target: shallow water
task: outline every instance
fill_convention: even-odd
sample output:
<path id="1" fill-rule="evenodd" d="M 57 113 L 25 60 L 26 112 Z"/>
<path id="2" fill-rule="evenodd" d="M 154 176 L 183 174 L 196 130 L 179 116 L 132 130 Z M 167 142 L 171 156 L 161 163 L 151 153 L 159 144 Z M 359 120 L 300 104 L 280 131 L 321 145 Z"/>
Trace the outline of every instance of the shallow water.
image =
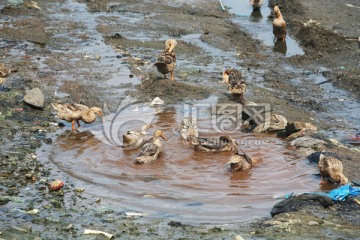
<path id="1" fill-rule="evenodd" d="M 267 46 L 271 47 L 274 52 L 280 53 L 288 57 L 295 55 L 303 55 L 304 53 L 298 43 L 288 34 L 287 35 L 284 43 L 280 42 L 274 41 L 274 38 L 272 24 L 273 19 L 269 17 L 271 13 L 271 10 L 268 6 L 268 1 L 266 0 L 260 9 L 260 11 L 253 11 L 252 6 L 250 5 L 248 0 L 240 0 L 236 1 L 230 0 L 223 0 L 224 5 L 228 7 L 229 11 L 235 15 L 233 21 L 238 24 L 257 39 L 261 41 Z M 286 22 L 286 16 L 283 16 L 285 20 Z"/>
<path id="2" fill-rule="evenodd" d="M 220 153 L 206 153 L 196 152 L 181 141 L 177 129 L 183 116 L 187 113 L 188 108 L 176 104 L 173 108 L 162 111 L 150 107 L 138 106 L 129 108 L 119 113 L 118 117 L 123 121 L 124 125 L 116 127 L 115 131 L 121 139 L 121 134 L 129 128 L 138 128 L 142 124 L 139 120 L 131 121 L 138 116 L 148 115 L 154 126 L 149 132 L 159 129 L 163 129 L 168 140 L 163 142 L 164 152 L 157 161 L 149 164 L 139 165 L 134 163 L 134 158 L 140 150 L 125 151 L 114 142 L 105 143 L 101 137 L 101 127 L 100 122 L 92 126 L 92 131 L 84 127 L 80 133 L 63 132 L 56 141 L 52 154 L 52 160 L 61 170 L 82 181 L 86 188 L 87 193 L 103 198 L 109 199 L 123 208 L 147 213 L 151 217 L 166 217 L 172 220 L 195 223 L 218 223 L 241 222 L 269 215 L 270 208 L 278 201 L 277 197 L 293 192 L 299 193 L 321 190 L 319 178 L 313 176 L 317 172 L 316 167 L 308 165 L 305 161 L 296 159 L 291 155 L 284 142 L 272 135 L 256 135 L 243 133 L 238 131 L 230 134 L 248 154 L 260 160 L 250 171 L 231 173 L 227 162 L 233 153 L 228 152 Z M 197 113 L 200 136 L 209 137 L 217 137 L 222 134 L 215 131 L 209 108 L 204 107 Z M 108 117 L 104 128 L 110 128 L 111 117 Z M 330 187 L 325 184 L 324 188 Z M 210 98 L 209 103 L 214 100 Z"/>

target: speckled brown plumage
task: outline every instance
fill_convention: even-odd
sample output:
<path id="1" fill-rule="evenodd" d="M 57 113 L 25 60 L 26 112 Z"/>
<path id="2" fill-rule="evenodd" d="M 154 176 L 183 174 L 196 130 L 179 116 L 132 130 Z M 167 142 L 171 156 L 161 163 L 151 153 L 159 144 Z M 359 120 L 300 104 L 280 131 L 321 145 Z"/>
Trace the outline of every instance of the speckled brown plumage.
<path id="1" fill-rule="evenodd" d="M 244 78 L 242 74 L 239 70 L 235 69 L 228 69 L 223 72 L 223 79 L 224 81 L 228 86 L 229 91 L 231 95 L 235 95 L 239 97 L 240 102 L 244 102 L 244 97 L 246 89 L 246 84 Z"/>
<path id="2" fill-rule="evenodd" d="M 345 185 L 348 181 L 348 180 L 343 173 L 343 167 L 342 162 L 338 159 L 334 157 L 329 156 L 325 156 L 321 153 L 320 158 L 318 164 L 319 171 L 321 175 L 321 177 L 322 181 L 324 177 L 328 177 L 332 179 L 333 181 L 338 182 Z"/>
<path id="3" fill-rule="evenodd" d="M 171 80 L 175 80 L 174 76 L 174 72 L 176 65 L 176 54 L 173 50 L 177 44 L 176 40 L 172 39 L 168 39 L 165 43 L 165 50 L 158 55 L 158 57 L 157 61 L 154 65 L 160 73 L 164 74 L 164 77 L 167 78 L 166 74 L 170 73 L 170 78 Z"/>

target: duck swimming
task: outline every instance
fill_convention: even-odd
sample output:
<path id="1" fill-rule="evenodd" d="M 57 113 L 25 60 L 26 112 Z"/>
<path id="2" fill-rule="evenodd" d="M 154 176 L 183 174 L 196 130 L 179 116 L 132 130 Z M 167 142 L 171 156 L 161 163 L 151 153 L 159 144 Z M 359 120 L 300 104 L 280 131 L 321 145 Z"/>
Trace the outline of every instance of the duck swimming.
<path id="1" fill-rule="evenodd" d="M 154 65 L 160 73 L 164 74 L 164 78 L 167 78 L 166 74 L 170 73 L 170 80 L 175 80 L 174 77 L 174 72 L 176 65 L 176 53 L 173 51 L 176 45 L 177 45 L 177 41 L 174 39 L 167 39 L 165 43 L 165 50 L 158 55 L 158 57 L 157 61 Z"/>
<path id="2" fill-rule="evenodd" d="M 93 123 L 96 119 L 97 115 L 101 118 L 104 123 L 103 113 L 101 109 L 97 107 L 94 107 L 90 108 L 84 105 L 80 104 L 68 104 L 52 103 L 51 105 L 54 109 L 58 111 L 57 116 L 59 118 L 68 122 L 72 122 L 72 130 L 76 130 L 75 125 L 75 121 L 77 124 L 79 128 L 81 126 L 79 122 L 80 120 L 87 124 Z"/>
<path id="3" fill-rule="evenodd" d="M 181 123 L 181 125 L 180 134 L 183 140 L 187 143 L 191 142 L 193 140 L 197 139 L 199 135 L 197 125 L 197 121 L 191 117 L 184 117 Z"/>
<path id="4" fill-rule="evenodd" d="M 135 160 L 138 163 L 148 163 L 153 161 L 157 159 L 159 154 L 162 152 L 162 144 L 159 138 L 161 137 L 162 138 L 166 140 L 166 138 L 164 134 L 161 130 L 156 130 L 154 133 L 153 138 L 151 143 L 147 143 L 143 146 L 139 155 Z"/>
<path id="5" fill-rule="evenodd" d="M 234 139 L 227 135 L 223 135 L 225 136 L 220 136 L 219 139 L 201 138 L 192 139 L 191 143 L 196 151 L 207 152 L 218 152 L 231 151 L 235 151 L 237 147 L 237 144 Z"/>
<path id="6" fill-rule="evenodd" d="M 230 168 L 232 172 L 238 171 L 247 170 L 253 167 L 254 163 L 255 163 L 253 158 L 252 158 L 247 154 L 243 151 L 241 149 L 242 153 L 237 152 L 232 156 L 228 162 L 229 165 L 230 163 Z"/>
<path id="7" fill-rule="evenodd" d="M 124 134 L 123 135 L 123 147 L 129 149 L 135 149 L 143 145 L 144 141 L 144 138 L 146 134 L 148 129 L 153 126 L 150 124 L 144 124 L 141 129 L 136 130 L 132 130 L 128 131 Z"/>

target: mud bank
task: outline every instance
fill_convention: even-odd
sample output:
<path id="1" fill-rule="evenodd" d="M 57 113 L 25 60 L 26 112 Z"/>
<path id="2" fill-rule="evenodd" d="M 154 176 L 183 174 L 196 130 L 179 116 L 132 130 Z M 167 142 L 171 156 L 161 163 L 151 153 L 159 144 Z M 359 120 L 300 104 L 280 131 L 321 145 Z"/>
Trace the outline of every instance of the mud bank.
<path id="1" fill-rule="evenodd" d="M 359 11 L 349 7 L 347 15 L 342 14 L 343 6 L 336 4 L 338 10 L 328 14 L 329 9 L 320 7 L 320 13 L 312 7 L 319 2 L 301 1 L 277 1 L 289 26 L 289 35 L 298 41 L 305 54 L 287 57 L 274 51 L 233 20 L 237 16 L 221 10 L 218 1 L 177 1 L 173 2 L 157 1 L 81 1 L 41 1 L 39 10 L 25 4 L 13 5 L 1 2 L 1 13 L 0 45 L 1 61 L 16 70 L 0 88 L 1 110 L 0 120 L 1 142 L 0 169 L 0 205 L 1 217 L 4 223 L 0 228 L 0 238 L 9 239 L 97 239 L 101 237 L 83 235 L 84 229 L 95 229 L 111 233 L 118 239 L 233 239 L 238 233 L 245 239 L 280 239 L 357 238 L 360 226 L 358 204 L 352 200 L 324 207 L 312 201 L 297 205 L 295 211 L 285 212 L 270 218 L 270 214 L 254 221 L 237 223 L 219 224 L 192 224 L 170 220 L 166 216 L 162 218 L 142 217 L 127 217 L 125 212 L 134 211 L 125 204 L 115 204 L 111 199 L 98 197 L 90 193 L 99 186 L 90 179 L 80 179 L 66 168 L 60 159 L 53 159 L 53 152 L 59 142 L 81 142 L 93 138 L 86 127 L 78 134 L 70 132 L 68 126 L 60 128 L 49 105 L 53 101 L 83 102 L 88 105 L 106 107 L 108 112 L 114 112 L 122 101 L 130 95 L 146 103 L 159 95 L 169 106 L 210 98 L 222 103 L 231 103 L 225 86 L 220 83 L 222 70 L 226 67 L 239 67 L 246 76 L 249 90 L 245 96 L 248 101 L 271 103 L 273 112 L 282 114 L 292 121 L 313 122 L 322 132 L 311 137 L 325 141 L 320 149 L 291 149 L 291 155 L 297 156 L 298 160 L 311 163 L 306 157 L 310 151 L 322 150 L 335 153 L 343 160 L 345 174 L 352 180 L 358 181 L 360 177 L 360 158 L 358 150 L 346 143 L 344 135 L 356 133 L 359 129 L 354 122 L 358 119 L 345 111 L 346 104 L 355 107 L 359 96 L 359 43 L 345 41 L 350 36 L 358 36 L 357 27 L 349 27 L 349 23 L 359 18 Z M 178 64 L 176 74 L 176 83 L 169 84 L 152 66 L 158 52 L 162 50 L 164 40 L 169 37 L 178 39 Z M 25 90 L 40 86 L 47 97 L 45 110 L 34 109 L 22 102 Z M 65 187 L 58 192 L 48 192 L 47 183 L 59 178 L 65 181 Z M 311 18 L 322 24 L 315 26 L 303 26 Z M 328 81 L 335 84 L 323 89 L 317 81 Z M 340 144 L 328 139 L 329 133 L 331 137 L 337 138 Z M 350 91 L 338 93 L 337 86 Z M 150 182 L 155 179 L 147 178 L 145 182 Z M 339 1 L 330 1 L 329 6 Z M 349 1 L 355 6 L 357 1 Z"/>

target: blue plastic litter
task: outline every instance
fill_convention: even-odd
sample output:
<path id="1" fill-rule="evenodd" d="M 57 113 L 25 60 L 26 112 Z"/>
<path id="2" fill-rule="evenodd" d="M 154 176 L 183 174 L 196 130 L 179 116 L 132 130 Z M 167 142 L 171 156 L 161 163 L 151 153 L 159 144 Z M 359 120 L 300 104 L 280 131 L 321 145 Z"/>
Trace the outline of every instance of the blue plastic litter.
<path id="1" fill-rule="evenodd" d="M 331 200 L 338 201 L 345 201 L 346 198 L 350 197 L 354 197 L 360 195 L 360 188 L 358 187 L 353 187 L 349 185 L 351 184 L 347 184 L 345 185 L 340 187 L 329 192 L 327 195 L 333 199 Z"/>
<path id="2" fill-rule="evenodd" d="M 349 197 L 354 197 L 360 195 L 360 187 L 354 187 L 349 184 L 347 184 L 338 188 L 334 189 L 328 193 L 322 192 L 310 192 L 310 194 L 314 194 L 319 195 L 330 197 L 333 201 L 344 201 Z M 287 199 L 295 195 L 294 193 L 290 193 L 285 195 L 285 199 Z"/>

